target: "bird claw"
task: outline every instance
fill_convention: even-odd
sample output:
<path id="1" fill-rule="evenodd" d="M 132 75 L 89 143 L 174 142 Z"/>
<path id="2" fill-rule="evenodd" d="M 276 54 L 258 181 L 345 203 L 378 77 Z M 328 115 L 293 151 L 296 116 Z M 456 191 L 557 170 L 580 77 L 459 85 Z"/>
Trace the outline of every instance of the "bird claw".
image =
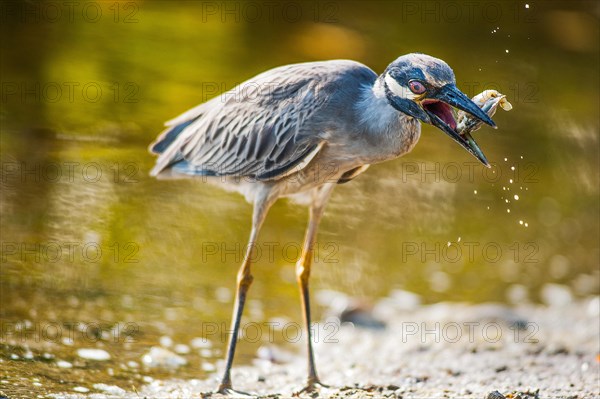
<path id="1" fill-rule="evenodd" d="M 303 394 L 308 394 L 313 397 L 318 397 L 318 394 L 321 389 L 326 389 L 331 388 L 330 386 L 322 383 L 318 380 L 314 380 L 316 381 L 309 381 L 306 386 L 292 395 L 294 397 L 298 397 Z"/>
<path id="2" fill-rule="evenodd" d="M 241 391 L 235 390 L 233 388 L 229 387 L 220 387 L 217 391 L 216 393 L 231 398 L 255 398 L 258 396 L 257 395 Z"/>

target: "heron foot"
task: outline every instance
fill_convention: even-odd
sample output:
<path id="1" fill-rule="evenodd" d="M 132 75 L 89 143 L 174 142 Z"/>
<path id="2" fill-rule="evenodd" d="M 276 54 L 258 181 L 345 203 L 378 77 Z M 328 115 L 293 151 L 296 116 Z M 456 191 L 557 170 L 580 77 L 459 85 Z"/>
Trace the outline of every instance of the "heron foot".
<path id="1" fill-rule="evenodd" d="M 255 398 L 258 396 L 253 394 L 241 391 L 235 390 L 230 386 L 220 386 L 217 391 L 216 393 L 231 398 Z"/>
<path id="2" fill-rule="evenodd" d="M 307 394 L 313 397 L 318 397 L 319 390 L 331 388 L 329 385 L 324 384 L 317 379 L 313 380 L 309 380 L 306 386 L 292 395 L 295 397 L 297 397 L 303 394 Z"/>

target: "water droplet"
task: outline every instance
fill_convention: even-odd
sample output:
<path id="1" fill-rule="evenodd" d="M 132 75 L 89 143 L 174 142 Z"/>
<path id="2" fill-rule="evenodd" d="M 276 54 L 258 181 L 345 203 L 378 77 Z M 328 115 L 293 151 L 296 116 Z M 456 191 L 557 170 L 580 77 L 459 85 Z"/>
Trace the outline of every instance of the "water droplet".
<path id="1" fill-rule="evenodd" d="M 519 220 L 519 224 L 522 225 L 523 225 L 524 221 L 523 223 L 523 220 Z"/>
<path id="2" fill-rule="evenodd" d="M 509 50 L 507 49 L 504 51 L 507 53 L 509 53 Z"/>
<path id="3" fill-rule="evenodd" d="M 474 190 L 474 194 L 477 194 L 477 190 Z"/>
<path id="4" fill-rule="evenodd" d="M 514 198 L 515 200 L 519 200 L 519 196 L 516 194 L 515 193 Z"/>
<path id="5" fill-rule="evenodd" d="M 504 159 L 505 162 L 508 160 L 506 156 Z"/>
<path id="6" fill-rule="evenodd" d="M 507 209 L 507 213 L 510 213 L 510 209 Z"/>
<path id="7" fill-rule="evenodd" d="M 504 200 L 506 201 L 504 202 L 509 203 L 509 200 L 507 199 Z"/>
<path id="8" fill-rule="evenodd" d="M 459 236 L 457 240 L 457 242 L 460 242 L 461 241 L 461 237 Z"/>
<path id="9" fill-rule="evenodd" d="M 513 183 L 513 179 L 509 179 L 509 183 L 513 184 L 511 183 Z"/>
<path id="10" fill-rule="evenodd" d="M 528 227 L 528 223 L 523 224 L 526 226 L 524 227 Z"/>
<path id="11" fill-rule="evenodd" d="M 514 171 L 515 169 L 514 165 L 513 167 L 512 165 L 511 170 Z"/>
<path id="12" fill-rule="evenodd" d="M 529 9 L 529 4 L 526 3 L 525 6 L 526 9 Z"/>

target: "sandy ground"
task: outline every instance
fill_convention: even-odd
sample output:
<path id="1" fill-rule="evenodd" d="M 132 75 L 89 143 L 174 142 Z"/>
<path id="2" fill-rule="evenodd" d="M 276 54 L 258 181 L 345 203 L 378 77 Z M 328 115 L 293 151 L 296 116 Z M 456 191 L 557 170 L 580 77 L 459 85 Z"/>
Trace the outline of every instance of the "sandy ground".
<path id="1" fill-rule="evenodd" d="M 502 398 L 499 393 L 508 398 L 600 398 L 600 318 L 600 301 L 598 297 L 553 306 L 537 305 L 522 305 L 514 307 L 493 304 L 471 305 L 456 303 L 445 303 L 433 305 L 410 305 L 410 298 L 399 296 L 385 299 L 368 312 L 358 312 L 353 315 L 356 324 L 320 323 L 315 345 L 318 369 L 321 379 L 332 387 L 304 397 L 361 398 L 365 397 L 416 398 Z M 305 380 L 306 360 L 299 356 L 282 353 L 276 347 L 265 351 L 271 359 L 257 359 L 252 366 L 234 366 L 233 376 L 234 388 L 262 397 L 289 398 L 301 388 Z M 54 395 L 55 397 L 116 398 L 158 398 L 221 397 L 213 393 L 222 364 L 214 377 L 206 380 L 181 380 L 155 381 L 131 391 L 114 386 L 95 386 L 95 393 Z M 373 320 L 388 320 L 384 329 L 374 324 Z M 359 323 L 372 326 L 359 328 Z"/>

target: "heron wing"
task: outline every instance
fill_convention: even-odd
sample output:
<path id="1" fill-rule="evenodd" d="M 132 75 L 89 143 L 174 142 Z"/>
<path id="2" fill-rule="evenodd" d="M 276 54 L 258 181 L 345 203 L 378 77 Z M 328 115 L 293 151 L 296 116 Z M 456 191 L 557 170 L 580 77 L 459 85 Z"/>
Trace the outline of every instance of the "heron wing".
<path id="1" fill-rule="evenodd" d="M 171 165 L 176 171 L 191 174 L 223 176 L 227 175 L 250 176 L 260 180 L 276 179 L 303 168 L 317 154 L 324 144 L 322 135 L 310 128 L 310 119 L 328 102 L 333 86 L 335 69 L 331 67 L 307 68 L 307 64 L 296 64 L 268 71 L 193 109 L 173 120 L 172 127 L 163 133 L 151 149 L 162 150 L 151 174 L 156 175 Z"/>

